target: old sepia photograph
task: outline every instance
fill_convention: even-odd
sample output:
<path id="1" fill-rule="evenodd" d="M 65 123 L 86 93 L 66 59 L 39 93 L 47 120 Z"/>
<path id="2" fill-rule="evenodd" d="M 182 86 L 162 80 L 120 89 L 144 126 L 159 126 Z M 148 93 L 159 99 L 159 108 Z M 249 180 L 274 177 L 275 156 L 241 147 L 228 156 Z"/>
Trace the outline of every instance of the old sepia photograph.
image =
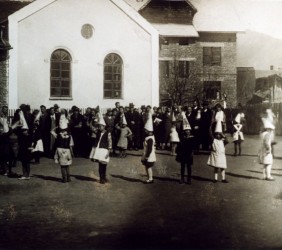
<path id="1" fill-rule="evenodd" d="M 77 250 L 154 249 L 158 250 L 211 249 L 282 249 L 282 105 L 282 0 L 0 0 L 0 250 L 32 249 L 37 250 Z"/>

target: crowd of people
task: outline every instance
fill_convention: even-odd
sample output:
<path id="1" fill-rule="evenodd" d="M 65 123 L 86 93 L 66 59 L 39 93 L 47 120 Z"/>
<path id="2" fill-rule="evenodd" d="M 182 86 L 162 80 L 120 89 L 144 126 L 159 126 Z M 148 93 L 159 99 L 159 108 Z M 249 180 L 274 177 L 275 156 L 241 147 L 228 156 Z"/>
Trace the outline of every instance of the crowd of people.
<path id="1" fill-rule="evenodd" d="M 12 168 L 17 161 L 21 161 L 23 173 L 19 180 L 30 180 L 30 163 L 39 164 L 42 156 L 52 158 L 61 166 L 62 178 L 63 183 L 71 181 L 69 168 L 72 163 L 72 157 L 84 157 L 99 163 L 100 184 L 107 183 L 106 172 L 110 157 L 118 157 L 123 158 L 127 157 L 127 150 L 143 150 L 142 160 L 149 178 L 144 183 L 153 183 L 153 173 L 152 169 L 156 160 L 155 150 L 170 150 L 172 156 L 176 156 L 176 160 L 181 166 L 181 177 L 180 184 L 184 183 L 185 169 L 187 169 L 188 175 L 186 183 L 191 184 L 191 179 L 193 160 L 193 154 L 200 154 L 200 149 L 211 153 L 210 154 L 207 164 L 215 168 L 214 175 L 214 182 L 218 182 L 218 171 L 221 170 L 222 182 L 227 183 L 225 176 L 226 163 L 225 148 L 227 141 L 225 134 L 226 128 L 226 120 L 223 108 L 219 103 L 212 110 L 206 100 L 201 105 L 198 101 L 194 101 L 193 105 L 180 108 L 177 106 L 161 108 L 142 105 L 139 109 L 132 103 L 125 107 L 116 102 L 114 107 L 103 114 L 98 106 L 94 108 L 87 108 L 82 115 L 80 108 L 73 106 L 69 111 L 56 105 L 47 109 L 43 104 L 32 112 L 30 106 L 23 104 L 17 109 L 11 122 L 8 113 L 8 106 L 2 106 L 0 120 L 0 157 L 1 173 L 8 176 L 13 175 Z M 240 109 L 233 122 L 234 156 L 241 155 L 241 143 L 244 139 L 242 128 L 244 124 L 245 116 Z M 265 178 L 271 180 L 272 178 L 268 169 L 272 167 L 265 166 Z M 270 135 L 262 137 L 272 144 L 273 140 Z"/>

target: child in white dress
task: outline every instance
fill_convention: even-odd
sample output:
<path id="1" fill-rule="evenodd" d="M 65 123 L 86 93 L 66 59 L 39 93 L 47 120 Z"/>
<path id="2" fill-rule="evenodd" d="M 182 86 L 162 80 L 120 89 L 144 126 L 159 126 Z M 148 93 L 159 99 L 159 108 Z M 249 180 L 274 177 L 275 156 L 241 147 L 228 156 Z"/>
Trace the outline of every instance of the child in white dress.
<path id="1" fill-rule="evenodd" d="M 174 123 L 171 128 L 170 138 L 171 148 L 171 155 L 175 156 L 176 155 L 176 151 L 177 145 L 179 142 L 180 141 L 178 133 L 176 129 L 176 127 Z"/>
<path id="2" fill-rule="evenodd" d="M 220 170 L 222 178 L 222 182 L 224 183 L 228 183 L 228 182 L 225 177 L 225 169 L 227 168 L 227 164 L 225 152 L 224 137 L 222 134 L 223 133 L 216 132 L 214 136 L 214 139 L 212 145 L 212 149 L 207 163 L 209 167 L 210 166 L 214 168 L 214 182 L 215 184 L 218 180 L 218 174 L 219 170 Z"/>

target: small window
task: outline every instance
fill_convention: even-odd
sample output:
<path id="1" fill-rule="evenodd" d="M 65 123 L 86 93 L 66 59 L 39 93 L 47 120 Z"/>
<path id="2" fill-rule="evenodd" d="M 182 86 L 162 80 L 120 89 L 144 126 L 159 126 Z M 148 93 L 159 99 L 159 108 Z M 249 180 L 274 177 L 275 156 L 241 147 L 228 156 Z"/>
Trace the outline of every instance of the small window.
<path id="1" fill-rule="evenodd" d="M 178 67 L 179 77 L 185 78 L 189 77 L 189 61 L 179 61 L 178 63 Z"/>
<path id="2" fill-rule="evenodd" d="M 66 51 L 62 49 L 57 49 L 59 50 L 54 51 L 51 56 L 50 81 L 50 96 L 53 97 L 71 97 L 71 58 L 70 54 Z"/>
<path id="3" fill-rule="evenodd" d="M 221 47 L 203 47 L 203 64 L 206 65 L 211 65 L 209 66 L 216 65 L 221 65 Z"/>
<path id="4" fill-rule="evenodd" d="M 122 60 L 120 56 L 114 53 L 110 53 L 112 54 L 107 55 L 104 61 L 104 98 L 109 99 L 118 99 L 122 98 L 122 68 L 123 64 Z"/>
<path id="5" fill-rule="evenodd" d="M 163 77 L 168 78 L 169 76 L 169 61 L 160 61 L 160 75 Z"/>
<path id="6" fill-rule="evenodd" d="M 219 81 L 205 81 L 204 84 L 204 90 L 206 97 L 207 100 L 220 100 L 221 98 L 221 82 Z"/>

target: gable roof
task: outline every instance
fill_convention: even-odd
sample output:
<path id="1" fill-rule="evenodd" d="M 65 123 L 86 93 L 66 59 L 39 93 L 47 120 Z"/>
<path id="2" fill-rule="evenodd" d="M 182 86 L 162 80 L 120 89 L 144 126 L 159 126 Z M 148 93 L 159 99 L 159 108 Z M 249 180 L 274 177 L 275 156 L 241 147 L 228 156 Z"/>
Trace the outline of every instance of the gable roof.
<path id="1" fill-rule="evenodd" d="M 240 19 L 232 2 L 232 0 L 184 0 L 192 7 L 197 11 L 195 15 L 193 20 L 193 24 L 198 32 L 241 32 L 245 31 L 242 24 L 241 25 Z M 154 0 L 145 0 L 141 1 L 131 0 L 123 0 L 126 2 L 133 8 L 137 11 L 142 9 L 147 6 L 149 2 Z M 171 0 L 169 1 L 175 1 Z"/>

